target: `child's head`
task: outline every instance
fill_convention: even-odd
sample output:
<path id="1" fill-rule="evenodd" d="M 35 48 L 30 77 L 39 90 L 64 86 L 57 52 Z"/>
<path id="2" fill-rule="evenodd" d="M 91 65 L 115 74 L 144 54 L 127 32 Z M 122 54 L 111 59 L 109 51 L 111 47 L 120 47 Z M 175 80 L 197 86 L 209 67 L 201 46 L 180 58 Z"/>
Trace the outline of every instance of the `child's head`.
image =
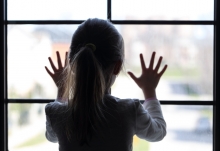
<path id="1" fill-rule="evenodd" d="M 122 37 L 113 25 L 109 22 L 105 20 L 97 19 L 98 18 L 94 19 L 89 19 L 82 23 L 75 32 L 72 38 L 69 55 L 70 63 L 70 64 L 73 63 L 74 59 L 75 58 L 77 53 L 81 51 L 89 51 L 89 55 L 90 54 L 95 57 L 97 62 L 101 68 L 102 71 L 104 75 L 106 87 L 108 90 L 111 85 L 111 81 L 114 75 L 118 74 L 121 68 L 121 64 L 123 63 L 124 57 L 124 48 L 123 39 Z M 92 50 L 88 44 L 91 44 L 95 46 L 95 50 Z M 115 65 L 120 68 L 114 72 L 113 70 L 114 70 Z"/>
<path id="2" fill-rule="evenodd" d="M 65 84 L 66 91 L 65 89 L 64 97 L 68 97 L 69 103 L 68 102 L 69 107 L 72 111 L 72 116 L 74 123 L 73 127 L 76 131 L 74 133 L 81 144 L 87 142 L 87 138 L 92 135 L 92 127 L 94 128 L 95 123 L 102 122 L 99 117 L 103 116 L 102 111 L 103 100 L 105 93 L 107 93 L 109 89 L 114 82 L 115 77 L 120 71 L 124 58 L 124 46 L 122 37 L 113 25 L 109 22 L 104 20 L 98 19 L 88 19 L 80 25 L 73 35 L 70 47 L 69 58 L 69 62 L 67 74 L 67 78 Z M 71 127 L 67 129 L 71 131 Z"/>

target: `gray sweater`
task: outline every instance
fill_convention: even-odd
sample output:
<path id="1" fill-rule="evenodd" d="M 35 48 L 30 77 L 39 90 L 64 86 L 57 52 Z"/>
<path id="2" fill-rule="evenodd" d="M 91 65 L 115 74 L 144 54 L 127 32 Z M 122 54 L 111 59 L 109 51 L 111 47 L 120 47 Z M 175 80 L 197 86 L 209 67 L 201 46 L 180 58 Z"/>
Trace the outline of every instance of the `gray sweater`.
<path id="1" fill-rule="evenodd" d="M 145 101 L 142 105 L 139 100 L 131 99 L 121 99 L 114 97 L 110 95 L 105 96 L 105 100 L 107 107 L 107 112 L 106 116 L 107 122 L 103 128 L 103 126 L 98 129 L 92 138 L 88 145 L 80 146 L 77 141 L 69 142 L 66 136 L 65 130 L 64 128 L 66 123 L 71 120 L 66 120 L 67 107 L 67 103 L 62 103 L 57 100 L 51 103 L 47 104 L 45 108 L 46 116 L 46 137 L 50 142 L 59 142 L 59 151 L 118 151 L 131 151 L 133 142 L 133 136 L 136 135 L 140 138 L 150 142 L 153 142 L 162 140 L 166 134 L 166 124 L 163 117 L 159 101 L 157 99 Z"/>

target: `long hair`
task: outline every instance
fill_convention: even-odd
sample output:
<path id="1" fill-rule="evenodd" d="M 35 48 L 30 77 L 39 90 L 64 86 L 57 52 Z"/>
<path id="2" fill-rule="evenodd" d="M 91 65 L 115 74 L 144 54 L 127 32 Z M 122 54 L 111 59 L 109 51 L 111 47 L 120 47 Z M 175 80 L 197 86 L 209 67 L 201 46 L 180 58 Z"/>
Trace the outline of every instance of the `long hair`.
<path id="1" fill-rule="evenodd" d="M 93 135 L 98 125 L 102 124 L 104 115 L 103 113 L 104 103 L 103 97 L 107 92 L 111 86 L 111 78 L 113 71 L 114 66 L 117 61 L 123 62 L 124 58 L 123 38 L 116 29 L 110 22 L 104 20 L 98 19 L 88 19 L 80 25 L 73 35 L 70 47 L 69 57 L 69 61 L 66 69 L 67 73 L 65 81 L 65 85 L 64 98 L 68 98 L 68 108 L 71 114 L 70 116 L 72 120 L 73 126 L 67 124 L 66 132 L 69 140 L 71 139 L 72 133 L 75 138 L 81 145 L 88 144 L 89 140 Z M 91 48 L 85 44 L 92 43 L 96 48 Z"/>

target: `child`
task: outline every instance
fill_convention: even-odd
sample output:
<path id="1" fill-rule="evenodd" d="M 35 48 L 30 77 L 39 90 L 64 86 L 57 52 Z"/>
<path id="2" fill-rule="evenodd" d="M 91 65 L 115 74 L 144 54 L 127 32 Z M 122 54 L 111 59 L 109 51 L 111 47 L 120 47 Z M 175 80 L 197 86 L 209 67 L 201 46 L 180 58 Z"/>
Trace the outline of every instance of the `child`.
<path id="1" fill-rule="evenodd" d="M 50 63 L 54 73 L 53 73 L 45 67 L 47 72 L 52 78 L 58 88 L 58 92 L 57 99 L 53 102 L 48 104 L 45 108 L 46 116 L 47 120 L 46 125 L 46 138 L 52 142 L 58 142 L 60 151 L 86 150 L 105 151 L 132 151 L 133 136 L 136 135 L 140 138 L 153 142 L 162 140 L 166 134 L 166 124 L 163 117 L 159 102 L 157 99 L 155 90 L 160 78 L 166 70 L 167 65 L 158 73 L 162 59 L 160 58 L 154 70 L 153 68 L 155 52 L 152 54 L 149 67 L 147 69 L 142 54 L 140 56 L 142 71 L 142 75 L 138 78 L 131 72 L 127 72 L 131 77 L 142 90 L 145 97 L 145 101 L 142 106 L 139 100 L 131 99 L 120 99 L 111 95 L 110 89 L 121 69 L 124 59 L 124 55 L 123 38 L 111 23 L 107 21 L 98 19 L 88 19 L 80 25 L 73 35 L 69 53 L 66 53 L 66 61 L 63 68 L 59 53 L 57 51 L 58 65 L 58 69 L 54 66 L 53 61 L 49 58 Z"/>

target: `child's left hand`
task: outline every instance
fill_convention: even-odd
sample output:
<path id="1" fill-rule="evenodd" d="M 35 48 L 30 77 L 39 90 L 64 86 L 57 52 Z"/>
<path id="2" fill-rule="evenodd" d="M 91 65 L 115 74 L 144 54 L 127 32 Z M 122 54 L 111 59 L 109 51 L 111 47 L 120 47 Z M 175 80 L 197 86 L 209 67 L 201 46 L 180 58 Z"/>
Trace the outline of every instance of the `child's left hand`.
<path id="1" fill-rule="evenodd" d="M 57 53 L 57 58 L 58 68 L 56 68 L 51 58 L 50 57 L 48 58 L 51 66 L 53 70 L 54 73 L 52 73 L 45 65 L 45 68 L 47 72 L 51 77 L 55 83 L 58 89 L 58 90 L 62 90 L 63 88 L 62 89 L 63 83 L 62 85 L 61 81 L 63 77 L 61 76 L 65 75 L 63 73 L 65 68 L 67 64 L 67 58 L 68 52 L 66 52 L 65 59 L 65 63 L 63 67 L 62 65 L 61 58 L 59 53 L 57 50 L 56 55 Z"/>
<path id="2" fill-rule="evenodd" d="M 150 64 L 148 68 L 145 66 L 145 62 L 142 54 L 140 54 L 140 59 L 142 71 L 142 73 L 140 77 L 136 77 L 133 73 L 129 71 L 128 73 L 135 82 L 142 90 L 144 94 L 145 98 L 146 99 L 154 97 L 156 97 L 156 88 L 158 84 L 161 77 L 166 70 L 167 69 L 167 65 L 164 66 L 162 70 L 158 74 L 158 71 L 160 67 L 162 60 L 162 56 L 160 57 L 158 62 L 155 68 L 156 69 L 153 69 L 154 65 L 154 60 L 156 52 L 153 52 L 151 57 Z"/>

